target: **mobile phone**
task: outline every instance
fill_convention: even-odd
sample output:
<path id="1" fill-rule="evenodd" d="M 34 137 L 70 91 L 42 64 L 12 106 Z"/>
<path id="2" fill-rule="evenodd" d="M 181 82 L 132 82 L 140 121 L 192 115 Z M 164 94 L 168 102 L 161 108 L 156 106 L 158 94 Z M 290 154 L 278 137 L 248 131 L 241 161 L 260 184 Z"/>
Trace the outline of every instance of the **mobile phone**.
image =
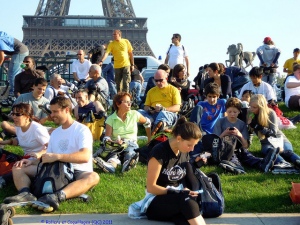
<path id="1" fill-rule="evenodd" d="M 234 130 L 234 127 L 230 127 L 229 130 Z"/>

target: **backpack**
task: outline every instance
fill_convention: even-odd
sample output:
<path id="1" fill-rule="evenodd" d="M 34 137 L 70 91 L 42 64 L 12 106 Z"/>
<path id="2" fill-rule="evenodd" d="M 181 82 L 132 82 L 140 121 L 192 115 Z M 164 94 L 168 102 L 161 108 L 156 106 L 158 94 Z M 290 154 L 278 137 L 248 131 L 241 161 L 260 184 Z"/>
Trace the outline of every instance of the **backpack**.
<path id="1" fill-rule="evenodd" d="M 217 164 L 217 165 L 223 160 L 230 160 L 235 150 L 241 148 L 241 143 L 237 137 L 233 136 L 226 136 L 222 138 L 221 138 L 215 134 L 207 134 L 203 136 L 202 140 L 204 151 L 207 152 L 211 153 L 212 157 L 210 159 L 209 157 L 209 162 L 213 164 Z"/>
<path id="2" fill-rule="evenodd" d="M 52 163 L 42 163 L 42 159 L 38 164 L 37 168 L 37 172 L 33 182 L 32 183 L 32 194 L 38 198 L 46 194 L 49 194 L 54 193 L 61 190 L 70 183 L 74 181 L 74 169 L 72 164 L 64 162 L 56 161 Z"/>
<path id="3" fill-rule="evenodd" d="M 198 202 L 201 212 L 202 216 L 206 218 L 210 218 L 217 217 L 223 214 L 225 206 L 224 198 L 222 190 L 221 183 L 220 179 L 217 173 L 211 173 L 207 175 L 206 175 L 199 169 L 195 169 L 194 173 L 198 180 L 199 180 L 200 186 L 199 190 L 202 190 L 203 192 L 199 194 L 201 198 L 197 197 Z"/>
<path id="4" fill-rule="evenodd" d="M 135 150 L 135 151 L 139 153 L 139 162 L 140 162 L 147 165 L 149 158 L 149 156 L 153 147 L 160 143 L 165 141 L 168 140 L 168 136 L 167 136 L 164 134 L 160 134 L 160 135 L 151 140 L 148 144 L 142 147 Z"/>

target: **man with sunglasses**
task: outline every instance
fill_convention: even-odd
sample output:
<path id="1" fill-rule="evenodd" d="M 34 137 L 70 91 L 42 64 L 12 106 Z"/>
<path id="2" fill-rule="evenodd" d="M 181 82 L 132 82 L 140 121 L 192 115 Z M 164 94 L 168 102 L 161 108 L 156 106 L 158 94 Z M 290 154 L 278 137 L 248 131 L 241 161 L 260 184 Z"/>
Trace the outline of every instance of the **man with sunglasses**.
<path id="1" fill-rule="evenodd" d="M 172 43 L 169 48 L 166 55 L 165 64 L 167 64 L 170 66 L 171 70 L 170 75 L 172 75 L 173 69 L 177 64 L 183 64 L 186 66 L 187 72 L 187 76 L 189 76 L 189 67 L 190 69 L 188 55 L 186 50 L 184 46 L 180 43 L 181 39 L 181 35 L 177 33 L 174 33 L 171 39 Z"/>
<path id="2" fill-rule="evenodd" d="M 175 87 L 171 85 L 167 82 L 168 74 L 165 70 L 160 69 L 154 74 L 154 79 L 156 86 L 150 89 L 147 94 L 145 103 L 144 110 L 138 110 L 142 115 L 150 119 L 153 124 L 153 128 L 151 134 L 152 136 L 161 131 L 169 130 L 177 121 L 177 113 L 180 109 L 181 102 L 181 98 L 179 90 Z"/>
<path id="3" fill-rule="evenodd" d="M 79 50 L 77 53 L 77 56 L 78 60 L 74 61 L 72 64 L 72 70 L 74 78 L 77 82 L 86 82 L 89 78 L 89 69 L 91 65 L 91 62 L 88 60 L 84 58 L 85 54 L 83 50 Z"/>

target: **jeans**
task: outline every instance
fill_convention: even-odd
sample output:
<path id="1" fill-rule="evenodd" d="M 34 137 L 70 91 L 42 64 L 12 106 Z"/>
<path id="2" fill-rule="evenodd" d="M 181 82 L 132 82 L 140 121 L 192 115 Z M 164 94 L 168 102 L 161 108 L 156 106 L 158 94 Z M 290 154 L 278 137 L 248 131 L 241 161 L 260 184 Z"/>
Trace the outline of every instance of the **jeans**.
<path id="1" fill-rule="evenodd" d="M 142 87 L 141 83 L 136 81 L 132 81 L 131 83 L 130 81 L 129 89 L 130 87 L 130 91 L 131 93 L 134 89 L 135 96 L 132 97 L 135 98 L 136 98 L 138 102 L 141 102 L 141 98 L 140 98 Z"/>
<path id="2" fill-rule="evenodd" d="M 21 69 L 20 65 L 22 64 L 25 57 L 29 55 L 29 52 L 24 52 L 26 53 L 12 55 L 12 58 L 9 64 L 8 78 L 10 87 L 9 92 L 10 95 L 13 95 L 14 91 L 14 80 L 16 75 L 20 73 L 22 69 Z"/>
<path id="3" fill-rule="evenodd" d="M 114 97 L 117 93 L 116 89 L 116 85 L 114 81 L 109 79 L 107 79 L 108 87 L 109 87 L 110 99 L 113 99 Z"/>
<path id="4" fill-rule="evenodd" d="M 145 117 L 149 118 L 151 122 L 155 125 L 161 121 L 165 122 L 169 127 L 173 126 L 176 123 L 177 119 L 177 114 L 172 112 L 166 111 L 161 111 L 157 113 L 151 114 L 145 110 L 139 109 L 138 112 L 139 112 Z"/>
<path id="5" fill-rule="evenodd" d="M 274 164 L 276 164 L 281 163 L 286 161 L 291 163 L 295 163 L 296 160 L 300 160 L 300 157 L 296 154 L 293 152 L 293 148 L 291 143 L 288 140 L 284 139 L 284 143 L 283 147 L 284 151 L 278 155 L 276 160 Z M 270 148 L 274 148 L 272 144 L 269 144 L 266 143 L 262 144 L 262 152 L 265 156 L 268 152 L 269 147 Z"/>

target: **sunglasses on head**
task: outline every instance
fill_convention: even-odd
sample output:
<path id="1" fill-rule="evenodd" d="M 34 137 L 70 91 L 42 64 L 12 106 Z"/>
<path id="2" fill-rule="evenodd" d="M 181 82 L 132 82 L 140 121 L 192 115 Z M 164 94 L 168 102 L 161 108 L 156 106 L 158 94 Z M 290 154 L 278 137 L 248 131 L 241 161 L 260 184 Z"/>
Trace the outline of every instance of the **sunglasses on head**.
<path id="1" fill-rule="evenodd" d="M 164 80 L 162 79 L 155 79 L 155 82 L 162 82 Z"/>
<path id="2" fill-rule="evenodd" d="M 11 116 L 15 116 L 19 117 L 23 115 L 24 115 L 24 114 L 16 112 L 17 113 L 12 112 L 11 115 Z"/>

